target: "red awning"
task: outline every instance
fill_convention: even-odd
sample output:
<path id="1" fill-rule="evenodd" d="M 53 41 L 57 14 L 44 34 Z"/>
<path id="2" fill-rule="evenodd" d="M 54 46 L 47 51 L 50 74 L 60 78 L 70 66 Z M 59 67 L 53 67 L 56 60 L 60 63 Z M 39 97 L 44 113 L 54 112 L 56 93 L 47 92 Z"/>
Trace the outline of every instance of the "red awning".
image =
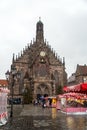
<path id="1" fill-rule="evenodd" d="M 65 86 L 63 89 L 63 91 L 68 92 L 80 92 L 87 91 L 87 83 L 80 83 L 82 84 L 78 84 L 73 86 Z"/>
<path id="2" fill-rule="evenodd" d="M 64 86 L 63 91 L 68 92 L 68 87 L 66 86 Z"/>
<path id="3" fill-rule="evenodd" d="M 83 83 L 82 85 L 81 83 L 81 91 L 87 91 L 87 83 Z"/>
<path id="4" fill-rule="evenodd" d="M 63 91 L 67 92 L 71 92 L 80 91 L 80 87 L 82 86 L 79 85 L 76 85 L 72 86 L 65 86 L 63 89 Z"/>

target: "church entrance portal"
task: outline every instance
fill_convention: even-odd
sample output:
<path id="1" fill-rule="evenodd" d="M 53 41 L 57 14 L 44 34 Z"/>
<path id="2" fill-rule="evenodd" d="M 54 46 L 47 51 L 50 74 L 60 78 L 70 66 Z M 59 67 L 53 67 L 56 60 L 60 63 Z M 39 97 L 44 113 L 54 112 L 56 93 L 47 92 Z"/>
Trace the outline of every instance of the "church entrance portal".
<path id="1" fill-rule="evenodd" d="M 43 95 L 44 97 L 49 96 L 49 87 L 45 84 L 42 84 L 38 85 L 36 92 L 37 98 L 38 99 L 40 99 Z"/>

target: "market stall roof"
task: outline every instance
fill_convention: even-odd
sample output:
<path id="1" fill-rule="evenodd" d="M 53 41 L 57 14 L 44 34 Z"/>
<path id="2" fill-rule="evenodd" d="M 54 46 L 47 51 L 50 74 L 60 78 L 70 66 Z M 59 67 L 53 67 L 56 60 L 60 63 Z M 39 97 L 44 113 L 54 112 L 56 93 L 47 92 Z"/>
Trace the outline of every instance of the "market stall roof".
<path id="1" fill-rule="evenodd" d="M 64 92 L 87 92 L 87 83 L 83 83 L 79 84 L 71 86 L 65 86 L 63 89 Z"/>
<path id="2" fill-rule="evenodd" d="M 72 92 L 67 92 L 69 93 L 65 93 L 61 95 L 58 95 L 59 98 L 66 98 L 69 99 L 67 98 L 76 99 L 86 99 L 87 101 L 87 94 L 80 93 Z"/>
<path id="3" fill-rule="evenodd" d="M 7 88 L 0 88 L 0 92 L 9 93 L 11 91 Z"/>
<path id="4" fill-rule="evenodd" d="M 87 94 L 78 93 L 74 92 L 71 92 L 63 94 L 63 96 L 70 97 L 76 97 L 79 98 L 77 97 L 81 98 L 79 97 L 83 98 L 81 97 L 86 98 L 87 98 Z"/>
<path id="5" fill-rule="evenodd" d="M 7 80 L 3 79 L 0 79 L 0 87 L 5 86 L 3 87 L 8 86 L 8 84 Z"/>

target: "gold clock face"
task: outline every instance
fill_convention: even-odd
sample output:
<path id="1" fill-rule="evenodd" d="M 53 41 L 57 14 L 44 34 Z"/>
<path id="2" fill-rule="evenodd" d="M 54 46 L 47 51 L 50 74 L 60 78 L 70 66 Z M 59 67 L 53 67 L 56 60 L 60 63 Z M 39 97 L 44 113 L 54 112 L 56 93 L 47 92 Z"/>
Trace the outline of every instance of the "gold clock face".
<path id="1" fill-rule="evenodd" d="M 45 52 L 43 51 L 42 51 L 39 53 L 41 54 L 39 55 L 44 57 L 45 56 Z"/>

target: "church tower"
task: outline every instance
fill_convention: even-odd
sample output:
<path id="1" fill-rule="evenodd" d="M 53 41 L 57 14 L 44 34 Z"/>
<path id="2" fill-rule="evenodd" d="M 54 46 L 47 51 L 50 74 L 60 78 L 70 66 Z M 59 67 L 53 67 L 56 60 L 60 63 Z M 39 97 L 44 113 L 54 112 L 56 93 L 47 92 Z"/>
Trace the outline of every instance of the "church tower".
<path id="1" fill-rule="evenodd" d="M 42 23 L 40 18 L 39 17 L 39 22 L 37 22 L 36 27 L 36 40 L 37 44 L 38 42 L 42 43 L 44 41 L 44 37 L 43 34 L 44 34 L 43 29 L 43 23 Z"/>

